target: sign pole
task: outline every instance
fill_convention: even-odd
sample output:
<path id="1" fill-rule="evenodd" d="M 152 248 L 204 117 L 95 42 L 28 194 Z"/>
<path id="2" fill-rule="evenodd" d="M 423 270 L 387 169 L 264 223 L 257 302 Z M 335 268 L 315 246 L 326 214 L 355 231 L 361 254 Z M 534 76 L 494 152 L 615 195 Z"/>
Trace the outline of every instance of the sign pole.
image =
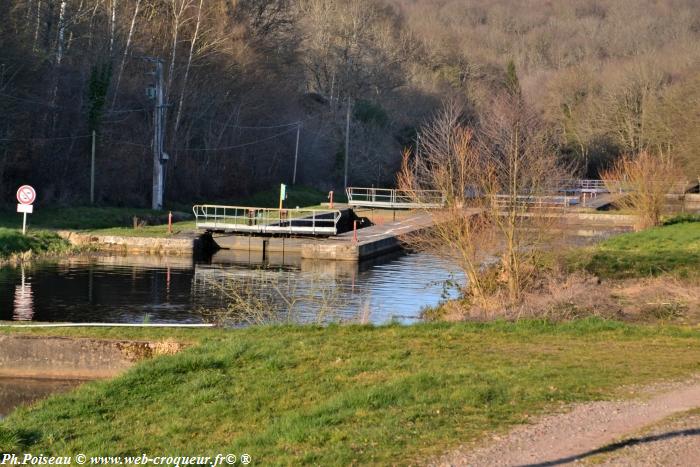
<path id="1" fill-rule="evenodd" d="M 26 235 L 27 213 L 33 213 L 33 203 L 36 198 L 36 192 L 33 187 L 26 185 L 22 185 L 17 191 L 17 200 L 19 204 L 17 206 L 17 213 L 23 213 L 22 235 Z"/>
<path id="2" fill-rule="evenodd" d="M 91 162 L 91 167 L 90 174 L 91 178 L 90 185 L 90 201 L 91 205 L 94 204 L 95 196 L 94 197 L 95 189 L 95 158 L 96 136 L 96 132 L 94 129 L 92 132 L 92 139 Z"/>
<path id="3" fill-rule="evenodd" d="M 295 151 L 294 162 L 293 177 L 292 184 L 294 185 L 296 184 L 297 172 L 297 168 L 299 148 L 300 133 L 301 125 L 300 121 L 297 125 L 296 140 Z"/>
<path id="4" fill-rule="evenodd" d="M 348 175 L 349 145 L 350 131 L 351 109 L 351 100 L 348 95 L 347 102 L 346 130 L 345 133 L 345 149 L 344 172 L 344 188 L 347 189 L 348 185 Z"/>

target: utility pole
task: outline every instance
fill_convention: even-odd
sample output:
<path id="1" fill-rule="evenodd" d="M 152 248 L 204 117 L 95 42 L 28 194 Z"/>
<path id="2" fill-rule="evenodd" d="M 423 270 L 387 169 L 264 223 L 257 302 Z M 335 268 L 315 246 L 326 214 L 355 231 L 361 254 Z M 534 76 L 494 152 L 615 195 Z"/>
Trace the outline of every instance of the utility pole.
<path id="1" fill-rule="evenodd" d="M 93 206 L 95 199 L 95 161 L 96 139 L 96 132 L 94 129 L 92 132 L 92 139 L 91 162 L 91 168 L 90 175 L 91 173 L 90 186 L 90 202 Z"/>
<path id="2" fill-rule="evenodd" d="M 164 140 L 164 113 L 166 106 L 164 99 L 163 61 L 159 58 L 145 57 L 146 60 L 155 64 L 155 69 L 154 73 L 155 81 L 155 87 L 152 93 L 155 101 L 154 114 L 153 157 L 152 199 L 152 210 L 161 210 L 163 206 L 164 180 L 164 166 L 168 156 L 163 152 Z"/>
<path id="3" fill-rule="evenodd" d="M 347 189 L 348 185 L 348 172 L 349 150 L 349 138 L 350 128 L 351 106 L 351 100 L 349 95 L 347 101 L 346 129 L 345 140 L 345 150 L 344 173 L 344 188 Z"/>
<path id="4" fill-rule="evenodd" d="M 298 122 L 297 125 L 296 141 L 295 152 L 294 162 L 293 177 L 292 184 L 294 185 L 296 182 L 297 170 L 298 156 L 299 150 L 300 134 L 301 126 L 301 122 Z"/>

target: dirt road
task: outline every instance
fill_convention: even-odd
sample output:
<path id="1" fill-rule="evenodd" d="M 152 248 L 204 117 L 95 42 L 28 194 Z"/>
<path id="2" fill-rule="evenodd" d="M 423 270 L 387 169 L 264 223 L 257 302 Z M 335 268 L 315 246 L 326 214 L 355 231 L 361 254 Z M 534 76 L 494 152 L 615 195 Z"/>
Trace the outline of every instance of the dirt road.
<path id="1" fill-rule="evenodd" d="M 462 448 L 437 460 L 434 464 L 445 466 L 555 466 L 592 461 L 606 465 L 667 465 L 690 466 L 700 465 L 700 412 L 692 410 L 700 407 L 700 377 L 684 383 L 659 385 L 635 391 L 639 396 L 633 400 L 595 402 L 575 405 L 565 413 L 546 416 L 529 425 L 520 426 L 501 438 L 497 436 L 476 449 Z M 684 415 L 671 421 L 667 418 L 680 415 Z"/>

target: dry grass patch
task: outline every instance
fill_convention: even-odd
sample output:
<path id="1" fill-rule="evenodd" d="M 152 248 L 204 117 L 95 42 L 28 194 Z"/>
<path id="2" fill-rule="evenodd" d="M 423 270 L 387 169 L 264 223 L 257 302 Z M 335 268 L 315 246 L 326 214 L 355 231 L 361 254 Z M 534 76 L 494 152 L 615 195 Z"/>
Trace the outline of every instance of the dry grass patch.
<path id="1" fill-rule="evenodd" d="M 636 322 L 669 322 L 694 325 L 700 323 L 700 284 L 691 280 L 677 278 L 669 275 L 639 279 L 611 280 L 602 281 L 595 276 L 584 272 L 579 272 L 567 275 L 550 276 L 541 280 L 537 287 L 525 293 L 518 304 L 504 308 L 499 299 L 494 299 L 490 306 L 476 305 L 466 301 L 454 301 L 444 304 L 437 313 L 431 309 L 426 315 L 449 321 L 472 320 L 486 320 L 498 318 L 513 320 L 528 318 L 543 318 L 558 321 L 579 319 L 590 316 Z"/>

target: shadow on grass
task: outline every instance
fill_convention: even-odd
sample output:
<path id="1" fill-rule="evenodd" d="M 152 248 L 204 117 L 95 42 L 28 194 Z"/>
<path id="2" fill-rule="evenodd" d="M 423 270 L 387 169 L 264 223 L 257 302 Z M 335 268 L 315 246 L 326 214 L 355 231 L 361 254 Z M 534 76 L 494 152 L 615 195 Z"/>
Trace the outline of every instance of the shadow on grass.
<path id="1" fill-rule="evenodd" d="M 26 448 L 39 441 L 41 436 L 39 432 L 35 430 L 12 429 L 12 430 L 4 428 L 0 425 L 0 454 L 18 454 Z"/>

